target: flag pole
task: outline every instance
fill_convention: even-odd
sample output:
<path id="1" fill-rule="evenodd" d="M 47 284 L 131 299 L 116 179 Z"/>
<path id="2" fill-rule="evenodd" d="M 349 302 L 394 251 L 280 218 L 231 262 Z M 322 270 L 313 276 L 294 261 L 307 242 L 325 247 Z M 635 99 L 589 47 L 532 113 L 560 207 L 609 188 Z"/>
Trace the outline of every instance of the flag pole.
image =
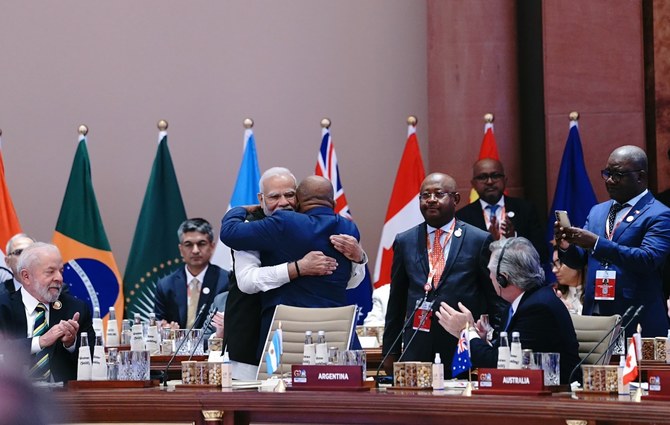
<path id="1" fill-rule="evenodd" d="M 470 361 L 470 365 L 468 369 L 468 382 L 466 386 L 461 395 L 465 397 L 471 397 L 473 388 L 471 378 L 471 371 L 472 367 Z M 470 323 L 466 322 L 465 330 L 464 331 L 466 335 L 466 339 L 467 337 L 468 330 L 470 327 Z M 467 350 L 468 357 L 470 356 L 470 352 L 469 341 L 468 342 L 468 352 Z"/>
<path id="2" fill-rule="evenodd" d="M 638 386 L 633 397 L 632 401 L 637 402 L 641 402 L 643 393 L 642 388 L 642 379 L 641 381 L 642 373 L 642 357 L 638 358 L 638 349 L 637 340 L 633 334 L 633 338 L 635 339 L 635 354 L 637 361 L 636 361 L 638 369 Z M 637 329 L 637 334 L 641 336 L 641 326 L 638 322 Z"/>

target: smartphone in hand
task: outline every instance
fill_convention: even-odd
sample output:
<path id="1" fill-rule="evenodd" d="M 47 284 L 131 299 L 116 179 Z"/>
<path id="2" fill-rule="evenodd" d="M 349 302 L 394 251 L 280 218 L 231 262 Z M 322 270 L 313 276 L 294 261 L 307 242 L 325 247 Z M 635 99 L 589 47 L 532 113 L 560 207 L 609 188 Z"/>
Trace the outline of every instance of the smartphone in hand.
<path id="1" fill-rule="evenodd" d="M 556 210 L 555 213 L 556 218 L 559 223 L 560 226 L 566 228 L 571 226 L 570 220 L 569 220 L 567 211 L 563 210 Z"/>

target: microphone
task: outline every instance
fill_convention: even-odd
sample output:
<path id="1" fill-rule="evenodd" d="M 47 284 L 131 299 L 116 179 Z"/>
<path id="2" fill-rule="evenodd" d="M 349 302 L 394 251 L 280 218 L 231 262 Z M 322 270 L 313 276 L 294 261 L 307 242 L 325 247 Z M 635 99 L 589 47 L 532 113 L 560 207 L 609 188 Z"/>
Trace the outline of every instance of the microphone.
<path id="1" fill-rule="evenodd" d="M 213 319 L 214 315 L 218 312 L 218 308 L 213 305 L 209 313 L 203 324 L 201 334 L 197 342 L 193 347 L 189 356 L 188 360 L 190 361 L 195 352 L 200 345 L 203 341 L 205 334 L 205 330 L 208 329 Z"/>
<path id="2" fill-rule="evenodd" d="M 577 364 L 572 370 L 569 376 L 568 382 L 572 382 L 572 378 L 575 373 L 581 366 L 595 351 L 605 340 L 609 336 L 610 336 L 631 313 L 634 307 L 635 306 L 630 306 L 625 312 L 623 316 L 617 320 L 613 327 L 602 337 L 588 353 L 584 358 L 580 360 Z M 602 356 L 593 363 L 596 364 L 601 360 Z M 609 346 L 603 354 L 603 355 L 609 351 Z M 614 339 L 618 338 L 618 334 Z"/>
<path id="3" fill-rule="evenodd" d="M 619 332 L 616 336 L 608 346 L 604 353 L 597 359 L 596 363 L 601 360 L 604 356 L 618 340 L 622 333 L 624 333 L 626 328 L 635 320 L 644 309 L 644 305 L 640 305 L 634 314 L 626 324 L 620 328 Z"/>
<path id="4" fill-rule="evenodd" d="M 167 379 L 169 368 L 179 352 L 182 347 L 189 338 L 191 333 L 195 326 L 195 325 L 199 320 L 205 310 L 206 304 L 203 304 L 200 309 L 194 320 L 193 324 L 189 327 L 185 336 L 169 360 L 163 373 L 163 380 L 162 382 L 164 386 L 167 386 Z"/>
<path id="5" fill-rule="evenodd" d="M 379 386 L 379 377 L 380 371 L 384 363 L 387 359 L 391 353 L 391 349 L 396 345 L 402 336 L 406 327 L 410 322 L 413 318 L 416 312 L 419 308 L 427 299 L 428 295 L 428 291 L 426 291 L 424 296 L 422 300 L 417 300 L 415 307 L 412 312 L 407 318 L 403 324 L 401 330 L 391 345 L 389 350 L 383 358 L 376 370 L 375 377 L 375 381 L 377 389 Z"/>

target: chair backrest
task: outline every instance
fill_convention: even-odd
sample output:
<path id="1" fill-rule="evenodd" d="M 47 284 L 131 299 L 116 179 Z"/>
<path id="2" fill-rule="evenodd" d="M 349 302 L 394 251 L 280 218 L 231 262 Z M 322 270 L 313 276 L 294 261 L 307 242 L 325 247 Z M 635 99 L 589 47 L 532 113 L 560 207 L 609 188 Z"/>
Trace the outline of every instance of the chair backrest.
<path id="1" fill-rule="evenodd" d="M 282 325 L 283 346 L 282 365 L 284 373 L 290 372 L 292 364 L 302 364 L 303 358 L 305 331 L 312 330 L 316 343 L 316 335 L 319 330 L 325 331 L 328 347 L 337 347 L 340 351 L 348 349 L 352 335 L 356 310 L 356 305 L 330 308 L 308 308 L 280 305 L 276 307 L 271 327 L 266 339 L 258 370 L 257 379 L 263 380 L 268 377 L 265 359 L 271 339 L 280 321 Z"/>
<path id="2" fill-rule="evenodd" d="M 619 333 L 621 317 L 620 315 L 606 316 L 586 316 L 571 314 L 571 316 L 579 345 L 579 354 L 581 359 L 584 359 L 587 355 L 606 334 L 616 325 L 616 329 L 604 340 L 584 362 L 584 364 L 595 364 L 598 358 L 603 354 L 614 338 Z M 612 349 L 610 349 L 603 357 L 599 364 L 609 364 Z"/>

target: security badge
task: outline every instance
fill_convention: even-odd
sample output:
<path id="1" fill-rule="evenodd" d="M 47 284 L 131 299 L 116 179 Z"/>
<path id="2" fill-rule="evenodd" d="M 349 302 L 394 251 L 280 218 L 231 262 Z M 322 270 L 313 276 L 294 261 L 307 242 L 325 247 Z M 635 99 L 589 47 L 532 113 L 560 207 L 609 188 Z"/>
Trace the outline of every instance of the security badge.
<path id="1" fill-rule="evenodd" d="M 613 301 L 615 297 L 616 271 L 605 268 L 596 271 L 595 288 L 595 300 L 604 300 Z"/>
<path id="2" fill-rule="evenodd" d="M 429 332 L 431 325 L 431 321 L 433 313 L 432 308 L 434 302 L 424 301 L 421 305 L 416 311 L 414 315 L 413 324 L 413 330 L 417 330 L 425 332 Z"/>

